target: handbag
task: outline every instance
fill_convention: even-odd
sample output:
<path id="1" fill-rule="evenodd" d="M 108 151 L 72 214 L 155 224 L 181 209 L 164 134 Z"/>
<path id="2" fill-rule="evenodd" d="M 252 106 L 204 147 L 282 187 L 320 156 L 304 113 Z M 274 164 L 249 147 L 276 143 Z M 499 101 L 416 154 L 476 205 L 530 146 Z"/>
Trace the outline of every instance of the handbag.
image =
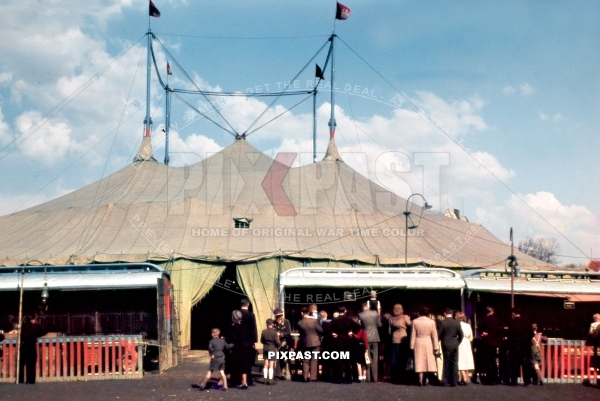
<path id="1" fill-rule="evenodd" d="M 368 350 L 366 351 L 365 352 L 365 364 L 368 366 L 372 365 L 371 364 L 370 354 Z"/>

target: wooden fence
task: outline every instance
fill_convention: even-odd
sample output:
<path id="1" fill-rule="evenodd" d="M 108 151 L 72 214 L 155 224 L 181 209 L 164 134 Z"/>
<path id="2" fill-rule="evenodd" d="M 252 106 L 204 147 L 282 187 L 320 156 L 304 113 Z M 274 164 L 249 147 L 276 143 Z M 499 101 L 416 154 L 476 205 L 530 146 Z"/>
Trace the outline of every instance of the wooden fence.
<path id="1" fill-rule="evenodd" d="M 142 363 L 143 351 L 142 336 L 134 335 L 122 336 L 68 336 L 49 338 L 38 338 L 37 347 L 36 381 L 43 382 L 89 380 L 127 379 L 141 379 L 143 375 Z M 16 374 L 16 339 L 7 339 L 0 344 L 2 352 L 2 360 L 0 364 L 0 382 L 15 382 Z"/>
<path id="2" fill-rule="evenodd" d="M 542 344 L 542 370 L 545 382 L 550 383 L 582 383 L 587 381 L 597 383 L 598 377 L 598 365 L 600 361 L 596 360 L 596 367 L 594 367 L 594 358 L 593 347 L 585 345 L 585 341 L 573 340 L 549 339 L 547 344 Z"/>

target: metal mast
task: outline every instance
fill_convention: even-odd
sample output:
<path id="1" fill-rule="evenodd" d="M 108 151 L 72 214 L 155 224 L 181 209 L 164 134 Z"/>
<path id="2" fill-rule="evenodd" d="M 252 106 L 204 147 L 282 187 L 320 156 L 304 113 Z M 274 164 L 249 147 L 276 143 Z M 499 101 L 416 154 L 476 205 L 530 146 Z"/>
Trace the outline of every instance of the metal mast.
<path id="1" fill-rule="evenodd" d="M 146 97 L 146 115 L 144 121 L 144 137 L 150 137 L 152 125 L 152 121 L 150 115 L 150 91 L 151 69 L 151 43 L 152 35 L 150 27 L 147 34 L 147 74 Z"/>

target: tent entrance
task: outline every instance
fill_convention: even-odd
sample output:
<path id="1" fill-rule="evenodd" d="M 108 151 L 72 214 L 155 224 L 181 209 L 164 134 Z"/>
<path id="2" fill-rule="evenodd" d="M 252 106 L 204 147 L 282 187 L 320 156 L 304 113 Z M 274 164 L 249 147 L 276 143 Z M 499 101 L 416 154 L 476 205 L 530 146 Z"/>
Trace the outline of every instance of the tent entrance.
<path id="1" fill-rule="evenodd" d="M 191 338 L 190 349 L 202 349 L 206 350 L 211 337 L 211 328 L 219 328 L 224 335 L 227 336 L 227 330 L 231 324 L 231 314 L 233 310 L 240 308 L 240 300 L 245 297 L 236 280 L 236 264 L 227 264 L 221 276 L 218 281 L 200 302 L 193 306 L 191 312 Z"/>

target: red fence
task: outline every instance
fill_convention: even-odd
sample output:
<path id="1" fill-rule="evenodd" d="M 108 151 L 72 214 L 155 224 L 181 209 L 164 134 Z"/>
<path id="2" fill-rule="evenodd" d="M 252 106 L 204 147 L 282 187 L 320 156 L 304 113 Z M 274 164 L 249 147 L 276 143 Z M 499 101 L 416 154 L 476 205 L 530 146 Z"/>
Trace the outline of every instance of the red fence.
<path id="1" fill-rule="evenodd" d="M 588 381 L 597 383 L 598 377 L 598 367 L 594 367 L 593 361 L 594 353 L 593 347 L 585 345 L 585 341 L 573 340 L 550 339 L 547 344 L 542 345 L 542 371 L 546 382 L 551 383 L 580 383 Z M 597 365 L 600 361 L 596 361 Z"/>
<path id="2" fill-rule="evenodd" d="M 143 378 L 142 361 L 143 354 L 142 349 L 142 336 L 76 336 L 71 337 L 39 338 L 37 345 L 36 381 L 44 382 L 57 381 L 92 380 L 121 379 Z M 16 339 L 6 339 L 0 346 L 3 356 L 0 365 L 0 382 L 15 382 L 16 372 Z"/>

